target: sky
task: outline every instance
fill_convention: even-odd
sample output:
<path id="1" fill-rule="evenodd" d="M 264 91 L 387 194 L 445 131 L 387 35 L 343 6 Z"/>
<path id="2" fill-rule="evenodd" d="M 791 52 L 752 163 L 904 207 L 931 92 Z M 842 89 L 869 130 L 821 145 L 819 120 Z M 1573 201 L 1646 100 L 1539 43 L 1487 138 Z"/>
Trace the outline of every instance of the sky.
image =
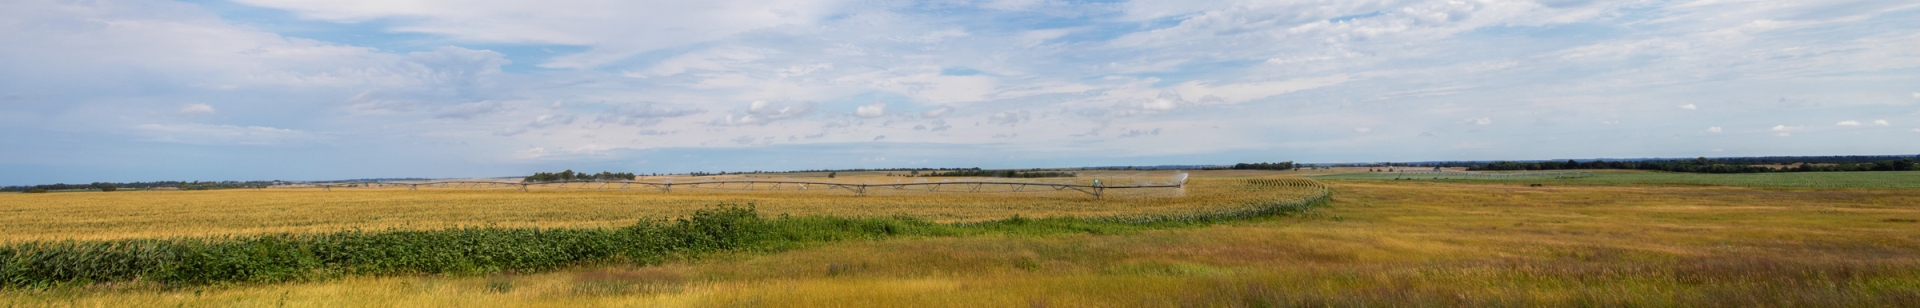
<path id="1" fill-rule="evenodd" d="M 646 173 L 863 168 L 975 167 L 996 168 L 1211 164 L 1264 161 L 1337 162 L 1729 156 L 1920 154 L 1920 1 L 1670 1 L 1508 0 L 1248 1 L 1146 0 L 1090 1 L 1011 0 L 981 1 L 710 0 L 700 1 L 295 0 L 103 1 L 5 0 L 0 18 L 0 185 L 155 180 L 322 180 L 351 178 L 512 176 L 563 169 Z"/>

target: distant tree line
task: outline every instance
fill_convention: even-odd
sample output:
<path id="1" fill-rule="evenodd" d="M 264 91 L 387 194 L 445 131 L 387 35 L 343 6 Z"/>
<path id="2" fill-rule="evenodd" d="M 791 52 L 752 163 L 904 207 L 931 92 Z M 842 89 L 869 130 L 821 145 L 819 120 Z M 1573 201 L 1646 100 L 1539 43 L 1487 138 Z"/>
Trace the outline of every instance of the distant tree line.
<path id="1" fill-rule="evenodd" d="M 1153 165 L 1149 166 L 1106 166 L 1092 167 L 1070 168 L 1081 170 L 1224 170 L 1231 167 L 1227 165 Z"/>
<path id="2" fill-rule="evenodd" d="M 931 172 L 920 176 L 929 177 L 990 177 L 1013 178 L 1037 178 L 1060 177 L 1077 177 L 1076 173 L 1048 171 L 1030 171 L 1008 170 L 953 170 L 955 171 L 937 172 Z"/>
<path id="3" fill-rule="evenodd" d="M 1701 173 L 1753 173 L 1776 172 L 1831 172 L 1854 171 L 1908 171 L 1917 170 L 1913 158 L 1860 163 L 1852 162 L 1830 163 L 1790 162 L 1782 163 L 1770 163 L 1784 166 L 1780 168 L 1756 165 L 1750 160 L 1720 160 L 1701 157 L 1691 160 L 1631 161 L 1595 161 L 1581 162 L 1570 160 L 1563 162 L 1550 161 L 1542 162 L 1496 162 L 1475 166 L 1469 166 L 1469 171 L 1490 170 L 1555 170 L 1578 169 L 1619 169 Z"/>
<path id="4" fill-rule="evenodd" d="M 800 170 L 772 172 L 767 173 L 786 173 L 809 172 L 867 172 L 880 171 L 884 172 L 891 171 L 941 171 L 964 170 L 981 170 L 981 168 L 975 167 L 969 168 L 869 168 L 847 169 L 822 169 Z M 758 170 L 753 173 L 760 173 Z"/>
<path id="5" fill-rule="evenodd" d="M 923 171 L 947 171 L 970 170 L 982 170 L 976 166 L 971 168 L 867 168 L 845 169 L 812 169 L 781 171 L 745 171 L 731 172 L 725 171 L 711 172 L 699 171 L 687 173 L 690 176 L 742 175 L 745 174 L 764 174 L 825 172 L 837 174 L 837 172 L 908 172 L 917 173 Z M 1036 171 L 1041 169 L 1035 168 Z"/>
<path id="6" fill-rule="evenodd" d="M 1239 163 L 1232 166 L 1231 169 L 1244 170 L 1293 170 L 1297 168 L 1295 164 L 1291 161 L 1287 161 L 1285 162 L 1279 162 L 1269 163 L 1265 162 L 1251 163 Z"/>
<path id="7" fill-rule="evenodd" d="M 604 181 L 633 180 L 637 178 L 637 175 L 633 173 L 618 173 L 605 171 L 596 174 L 584 173 L 577 173 L 569 169 L 564 171 L 555 173 L 543 172 L 539 172 L 522 179 L 527 182 L 549 182 L 572 181 Z"/>

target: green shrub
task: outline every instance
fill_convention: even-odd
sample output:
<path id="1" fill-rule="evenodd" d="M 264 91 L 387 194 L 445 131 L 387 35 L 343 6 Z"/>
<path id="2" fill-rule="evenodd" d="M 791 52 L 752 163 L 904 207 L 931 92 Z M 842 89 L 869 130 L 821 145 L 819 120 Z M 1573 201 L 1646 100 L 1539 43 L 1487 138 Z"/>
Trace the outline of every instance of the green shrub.
<path id="1" fill-rule="evenodd" d="M 0 247 L 0 286 L 34 286 L 143 279 L 175 284 L 207 284 L 227 282 L 270 282 L 299 280 L 343 274 L 395 274 L 428 273 L 472 274 L 537 271 L 591 262 L 627 260 L 644 263 L 656 262 L 670 255 L 738 249 L 757 241 L 770 227 L 750 208 L 725 206 L 697 211 L 693 216 L 668 222 L 648 220 L 620 229 L 469 228 L 428 231 L 343 232 L 324 234 L 284 234 L 210 238 L 35 242 Z"/>

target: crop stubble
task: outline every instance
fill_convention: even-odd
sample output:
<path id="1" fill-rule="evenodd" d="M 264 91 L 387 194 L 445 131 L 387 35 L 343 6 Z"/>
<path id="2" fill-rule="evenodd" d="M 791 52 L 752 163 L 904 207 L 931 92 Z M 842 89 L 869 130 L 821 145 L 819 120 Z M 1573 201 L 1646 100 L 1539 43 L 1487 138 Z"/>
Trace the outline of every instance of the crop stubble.
<path id="1" fill-rule="evenodd" d="M 1220 206 L 1237 206 L 1245 201 L 1298 198 L 1312 191 L 1303 189 L 1244 190 L 1238 179 L 1195 179 L 1182 189 L 1108 190 L 1106 199 L 1096 200 L 1078 192 L 1033 188 L 1021 193 L 930 192 L 873 187 L 867 196 L 856 196 L 848 191 L 818 187 L 796 191 L 791 186 L 779 191 L 675 187 L 672 193 L 643 188 L 617 189 L 539 188 L 526 192 L 510 189 L 337 189 L 177 191 L 29 194 L 0 194 L 0 227 L 0 242 L 184 237 L 276 233 L 303 233 L 351 230 L 428 230 L 471 227 L 606 228 L 624 226 L 646 217 L 679 217 L 718 203 L 752 204 L 763 214 L 817 215 L 847 217 L 908 216 L 936 222 L 954 222 L 1002 219 L 1016 215 L 1038 218 L 1062 216 L 1085 217 L 1182 214 L 1208 211 Z"/>

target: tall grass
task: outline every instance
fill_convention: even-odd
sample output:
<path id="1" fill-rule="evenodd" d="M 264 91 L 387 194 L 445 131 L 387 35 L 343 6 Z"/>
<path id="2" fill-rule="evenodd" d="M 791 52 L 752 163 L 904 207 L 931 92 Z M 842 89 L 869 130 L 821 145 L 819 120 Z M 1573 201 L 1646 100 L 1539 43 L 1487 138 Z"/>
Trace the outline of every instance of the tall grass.
<path id="1" fill-rule="evenodd" d="M 180 238 L 91 241 L 38 241 L 0 246 L 0 287 L 37 287 L 108 282 L 149 281 L 172 285 L 297 281 L 348 275 L 419 274 L 473 274 L 540 271 L 594 263 L 626 263 L 649 264 L 720 251 L 774 251 L 824 242 L 904 236 L 944 236 L 998 234 L 1110 233 L 1150 228 L 1188 226 L 1297 211 L 1325 203 L 1330 193 L 1316 181 L 1298 180 L 1247 180 L 1242 183 L 1246 189 L 1306 188 L 1319 190 L 1296 199 L 1261 200 L 1199 209 L 1191 213 L 1160 216 L 1013 218 L 981 222 L 942 224 L 909 217 L 850 218 L 825 216 L 763 217 L 753 207 L 722 204 L 679 219 L 645 219 L 621 228 L 464 228 L 422 231 L 402 230 Z"/>

